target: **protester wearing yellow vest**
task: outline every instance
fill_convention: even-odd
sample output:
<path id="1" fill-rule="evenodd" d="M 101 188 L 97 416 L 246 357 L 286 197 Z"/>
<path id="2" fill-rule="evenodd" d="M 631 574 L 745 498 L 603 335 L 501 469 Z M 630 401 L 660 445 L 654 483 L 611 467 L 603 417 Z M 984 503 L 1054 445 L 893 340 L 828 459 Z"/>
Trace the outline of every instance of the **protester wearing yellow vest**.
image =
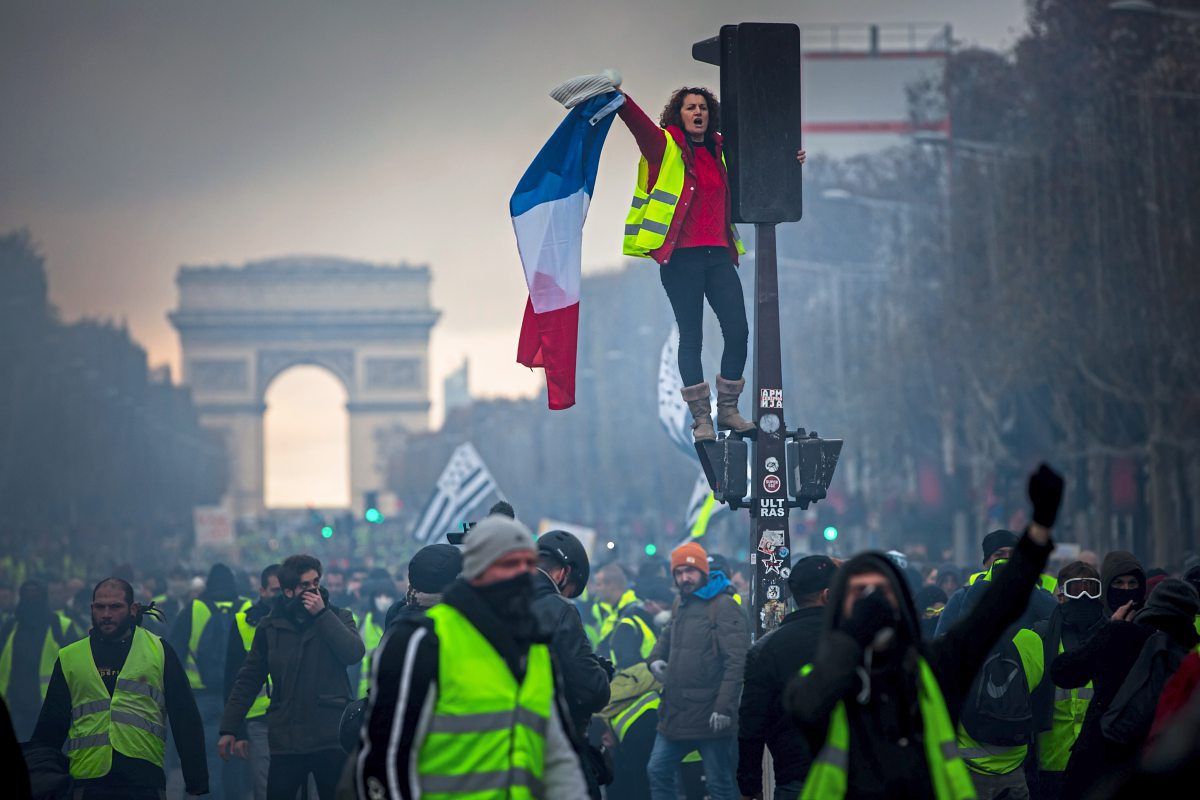
<path id="1" fill-rule="evenodd" d="M 226 696 L 230 692 L 238 674 L 251 648 L 258 625 L 269 613 L 281 591 L 278 576 L 281 564 L 271 564 L 260 572 L 259 599 L 257 603 L 244 602 L 234 619 L 234 629 L 230 635 L 226 660 L 225 681 Z M 266 800 L 270 756 L 266 715 L 269 706 L 271 685 L 268 678 L 246 714 L 245 732 L 237 738 L 244 743 L 238 754 L 249 762 L 249 782 L 252 787 L 255 800 Z M 240 774 L 234 784 L 244 780 Z"/>
<path id="2" fill-rule="evenodd" d="M 661 625 L 656 624 L 655 619 L 669 615 L 675 598 L 674 586 L 665 579 L 650 576 L 639 579 L 637 587 L 637 602 L 626 604 L 617 615 L 617 622 L 599 650 L 600 654 L 613 662 L 617 670 L 625 669 L 647 659 L 655 646 Z"/>
<path id="3" fill-rule="evenodd" d="M 971 576 L 961 587 L 950 596 L 938 617 L 935 628 L 935 636 L 943 635 L 963 618 L 967 605 L 967 597 L 977 583 L 990 581 L 995 569 L 1007 562 L 1018 540 L 1017 534 L 1009 530 L 997 529 L 988 533 L 982 541 L 984 571 Z M 1027 601 L 1026 620 L 1039 621 L 1047 619 L 1055 605 L 1052 590 L 1044 590 L 1046 585 L 1053 586 L 1054 578 L 1040 574 L 1037 587 L 1041 591 L 1033 591 Z"/>
<path id="4" fill-rule="evenodd" d="M 27 739 L 32 732 L 53 671 L 59 649 L 79 638 L 78 629 L 60 612 L 53 612 L 49 606 L 47 590 L 43 581 L 29 580 L 20 587 L 18 604 L 12 619 L 0 632 L 0 693 L 9 708 L 16 734 L 20 740 Z"/>
<path id="5" fill-rule="evenodd" d="M 614 762 L 614 781 L 608 788 L 608 796 L 622 800 L 649 800 L 650 792 L 646 768 L 655 742 L 659 707 L 661 703 L 661 685 L 653 676 L 645 663 L 639 663 L 615 673 L 612 683 L 610 703 L 597 715 L 605 724 L 603 741 Z"/>
<path id="6" fill-rule="evenodd" d="M 676 89 L 656 125 L 627 95 L 618 113 L 635 137 L 641 153 L 631 207 L 625 221 L 623 252 L 629 256 L 653 258 L 660 266 L 660 277 L 672 307 L 679 332 L 679 361 L 683 396 L 693 417 L 693 434 L 696 441 L 715 439 L 709 386 L 705 380 L 701 362 L 703 308 L 706 297 L 720 324 L 725 346 L 717 379 L 717 428 L 747 432 L 755 426 L 738 413 L 738 400 L 745 383 L 742 375 L 747 355 L 748 330 L 741 284 L 736 271 L 737 256 L 746 252 L 732 223 L 731 204 L 720 126 L 720 105 L 710 90 L 698 87 Z M 806 153 L 800 149 L 796 160 L 802 165 Z"/>
<path id="7" fill-rule="evenodd" d="M 1060 603 L 1046 622 L 1034 626 L 1034 631 L 1041 637 L 1047 677 L 1035 696 L 1035 712 L 1038 716 L 1037 753 L 1038 775 L 1038 797 L 1047 800 L 1056 800 L 1061 794 L 1071 751 L 1080 734 L 1093 693 L 1092 682 L 1077 688 L 1059 688 L 1048 679 L 1051 664 L 1059 654 L 1072 651 L 1083 644 L 1104 615 L 1101 600 L 1101 584 L 1097 570 L 1089 564 L 1079 561 L 1065 565 L 1058 574 L 1056 596 Z"/>
<path id="8" fill-rule="evenodd" d="M 195 796 L 209 791 L 201 719 L 182 666 L 170 645 L 138 626 L 139 609 L 130 583 L 111 577 L 96 586 L 92 601 L 93 628 L 89 637 L 66 646 L 59 653 L 33 740 L 54 749 L 65 748 L 71 775 L 85 800 L 91 787 L 103 788 L 105 797 L 158 798 L 165 789 L 164 756 L 168 720 L 179 750 L 186 792 Z"/>
<path id="9" fill-rule="evenodd" d="M 1030 793 L 1022 767 L 1028 754 L 1028 744 L 1003 746 L 981 742 L 972 737 L 961 721 L 956 728 L 959 754 L 969 769 L 977 793 L 981 798 L 1008 797 L 1016 798 L 1029 797 Z M 1008 674 L 1009 683 L 999 688 L 1009 691 L 1034 692 L 1042 682 L 1045 674 L 1042 643 L 1038 635 L 1030 629 L 1019 629 L 1011 639 L 1015 646 L 1023 675 Z M 1030 737 L 1034 734 L 1031 718 Z"/>
<path id="10" fill-rule="evenodd" d="M 364 585 L 361 594 L 366 607 L 357 617 L 359 629 L 366 651 L 359 668 L 356 695 L 357 699 L 367 697 L 370 686 L 370 666 L 373 655 L 382 640 L 386 626 L 387 614 L 396 601 L 397 591 L 395 584 L 389 577 L 370 580 Z"/>
<path id="11" fill-rule="evenodd" d="M 801 798 L 843 798 L 927 797 L 942 800 L 974 798 L 977 794 L 956 744 L 955 729 L 974 678 L 997 641 L 1018 620 L 1052 549 L 1049 530 L 1056 518 L 1063 491 L 1063 479 L 1043 464 L 1028 482 L 1034 520 L 1015 546 L 1009 566 L 998 574 L 961 623 L 938 640 L 922 641 L 918 617 L 903 573 L 882 553 L 863 553 L 841 566 L 832 586 L 822 642 L 811 665 L 784 689 L 784 706 L 811 742 L 822 742 Z"/>
<path id="12" fill-rule="evenodd" d="M 527 528 L 515 520 L 492 514 L 465 535 L 462 577 L 445 590 L 443 603 L 422 615 L 401 616 L 387 633 L 375 665 L 374 685 L 356 766 L 357 796 L 367 798 L 443 800 L 468 796 L 474 800 L 515 800 L 583 798 L 588 795 L 547 645 L 541 643 L 531 605 L 536 558 L 535 541 Z"/>

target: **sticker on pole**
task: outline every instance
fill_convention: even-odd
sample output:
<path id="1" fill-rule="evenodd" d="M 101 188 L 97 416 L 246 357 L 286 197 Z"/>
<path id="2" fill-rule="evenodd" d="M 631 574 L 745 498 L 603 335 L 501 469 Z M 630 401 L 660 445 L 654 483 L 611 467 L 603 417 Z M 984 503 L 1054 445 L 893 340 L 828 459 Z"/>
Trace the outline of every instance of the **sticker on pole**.
<path id="1" fill-rule="evenodd" d="M 779 469 L 779 463 L 778 459 L 772 456 L 767 458 L 764 463 L 765 469 L 770 473 L 776 473 Z"/>
<path id="2" fill-rule="evenodd" d="M 782 482 L 778 475 L 770 474 L 764 477 L 763 482 L 764 491 L 769 494 L 773 494 L 778 492 L 782 486 Z"/>
<path id="3" fill-rule="evenodd" d="M 762 388 L 760 394 L 760 408 L 765 409 L 783 409 L 783 396 L 782 389 L 774 389 Z"/>

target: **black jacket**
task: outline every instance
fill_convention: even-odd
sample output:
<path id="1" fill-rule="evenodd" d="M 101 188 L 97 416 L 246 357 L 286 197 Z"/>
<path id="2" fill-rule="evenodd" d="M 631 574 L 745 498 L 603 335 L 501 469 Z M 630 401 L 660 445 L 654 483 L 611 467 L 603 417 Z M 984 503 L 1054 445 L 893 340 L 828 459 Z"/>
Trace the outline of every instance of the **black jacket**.
<path id="1" fill-rule="evenodd" d="M 167 714 L 179 754 L 186 791 L 190 794 L 202 794 L 208 791 L 209 783 L 206 761 L 206 745 L 202 722 L 186 673 L 171 646 L 164 640 L 164 684 Z M 63 747 L 70 729 L 72 705 L 70 691 L 60 664 L 57 660 L 32 740 L 57 750 Z M 165 789 L 164 769 L 145 760 L 127 757 L 114 750 L 110 772 L 103 777 L 79 783 L 119 787 Z M 110 694 L 114 691 L 117 677 L 126 660 L 132 641 L 132 635 L 116 641 L 105 639 L 93 632 L 90 638 L 92 654 L 103 681 Z"/>
<path id="2" fill-rule="evenodd" d="M 844 700 L 850 729 L 848 797 L 900 800 L 933 796 L 924 755 L 921 720 L 917 706 L 916 659 L 918 652 L 928 662 L 939 684 L 953 725 L 957 724 L 970 684 L 996 641 L 1021 616 L 1053 546 L 1036 544 L 1026 535 L 1021 538 L 1009 563 L 990 583 L 980 602 L 943 636 L 928 643 L 920 639 L 920 625 L 904 576 L 882 554 L 866 554 L 853 558 L 835 579 L 823 628 L 823 637 L 809 674 L 792 680 L 784 694 L 785 707 L 796 719 L 815 753 L 823 745 L 834 705 Z M 879 658 L 871 670 L 871 699 L 864 705 L 854 701 L 863 687 L 858 672 L 865 654 L 854 638 L 840 629 L 849 568 L 857 559 L 871 559 L 875 570 L 887 576 L 900 603 L 901 626 L 913 644 L 901 657 Z"/>
<path id="3" fill-rule="evenodd" d="M 229 693 L 220 725 L 221 733 L 237 734 L 251 705 L 269 675 L 272 687 L 271 700 L 267 716 L 269 748 L 272 755 L 301 754 L 340 748 L 339 729 L 342 713 L 353 697 L 346 667 L 360 662 L 366 650 L 349 611 L 328 605 L 314 617 L 307 618 L 308 611 L 290 611 L 285 597 L 281 595 L 269 614 L 258 623 L 251 647 Z"/>
<path id="4" fill-rule="evenodd" d="M 807 774 L 812 758 L 808 743 L 791 718 L 782 710 L 783 690 L 802 666 L 813 661 L 821 634 L 824 611 L 823 607 L 808 607 L 793 612 L 784 618 L 779 628 L 754 644 L 747 653 L 744 683 L 739 712 L 740 724 L 738 732 L 739 753 L 737 774 L 738 786 L 742 795 L 752 797 L 762 792 L 763 745 L 770 749 L 774 764 L 775 784 L 783 784 L 803 779 Z"/>
<path id="5" fill-rule="evenodd" d="M 1073 748 L 1065 776 L 1064 798 L 1083 797 L 1095 780 L 1115 771 L 1132 767 L 1141 747 L 1114 743 L 1105 738 L 1100 728 L 1101 719 L 1111 704 L 1138 658 L 1144 645 L 1157 628 L 1136 622 L 1106 621 L 1096 627 L 1090 637 L 1083 644 L 1058 656 L 1050 665 L 1050 676 L 1054 684 L 1063 688 L 1078 688 L 1091 681 L 1093 691 L 1079 736 Z M 1195 632 L 1189 627 L 1170 633 L 1178 645 L 1189 649 L 1195 646 Z"/>
<path id="6" fill-rule="evenodd" d="M 562 595 L 549 577 L 540 570 L 533 575 L 534 593 L 532 609 L 541 631 L 548 636 L 550 647 L 562 676 L 566 703 L 570 711 L 570 717 L 577 730 L 582 731 L 586 728 L 589 718 L 607 705 L 610 696 L 609 677 L 596 656 L 586 636 L 579 613 L 571 602 Z"/>

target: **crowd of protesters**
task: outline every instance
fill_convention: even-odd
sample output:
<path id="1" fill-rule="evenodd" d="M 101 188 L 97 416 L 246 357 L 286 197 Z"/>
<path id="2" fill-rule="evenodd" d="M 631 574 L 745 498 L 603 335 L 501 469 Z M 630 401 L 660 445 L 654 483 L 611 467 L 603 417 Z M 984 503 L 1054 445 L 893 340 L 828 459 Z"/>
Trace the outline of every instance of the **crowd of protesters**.
<path id="1" fill-rule="evenodd" d="M 337 569 L 301 553 L 247 572 L 217 562 L 201 576 L 179 565 L 155 576 L 122 569 L 94 583 L 31 572 L 0 611 L 0 690 L 10 722 L 0 725 L 0 754 L 18 796 L 95 798 L 203 795 L 235 799 L 508 797 L 727 800 L 731 798 L 1115 798 L 1196 780 L 1200 755 L 1200 564 L 1188 564 L 1180 576 L 1144 566 L 1131 552 L 1090 554 L 1048 570 L 1063 481 L 1046 467 L 1030 477 L 1031 524 L 1021 533 L 996 529 L 982 538 L 978 565 L 913 568 L 901 551 L 861 553 L 843 561 L 819 554 L 793 560 L 787 580 L 793 608 L 775 631 L 754 641 L 747 570 L 689 540 L 663 559 L 593 565 L 581 542 L 563 530 L 536 537 L 501 502 L 461 543 L 426 546 L 398 569 Z"/>

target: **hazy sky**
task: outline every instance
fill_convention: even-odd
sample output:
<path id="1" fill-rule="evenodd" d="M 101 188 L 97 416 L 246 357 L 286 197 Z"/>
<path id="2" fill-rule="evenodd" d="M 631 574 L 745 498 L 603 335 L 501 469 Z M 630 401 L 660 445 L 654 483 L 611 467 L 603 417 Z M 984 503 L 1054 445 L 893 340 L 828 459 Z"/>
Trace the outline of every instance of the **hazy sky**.
<path id="1" fill-rule="evenodd" d="M 178 339 L 164 316 L 177 300 L 173 278 L 180 264 L 233 263 L 288 254 L 318 254 L 431 265 L 434 304 L 445 313 L 434 335 L 431 384 L 440 402 L 441 378 L 469 355 L 475 392 L 489 396 L 536 390 L 542 379 L 512 361 L 526 291 L 507 212 L 507 199 L 529 161 L 564 113 L 546 91 L 563 78 L 612 66 L 623 71 L 627 91 L 653 110 L 682 82 L 718 84 L 716 68 L 691 61 L 690 45 L 730 22 L 950 22 L 959 40 L 995 47 L 1007 47 L 1023 29 L 1022 0 L 828 0 L 720 3 L 711 0 L 564 2 L 457 0 L 386 2 L 259 0 L 173 2 L 5 0 L 0 15 L 0 231 L 28 225 L 46 254 L 52 298 L 68 320 L 84 315 L 125 319 L 154 362 L 178 365 Z M 618 122 L 606 147 L 585 241 L 585 270 L 618 265 L 621 228 L 637 159 L 633 142 Z"/>

